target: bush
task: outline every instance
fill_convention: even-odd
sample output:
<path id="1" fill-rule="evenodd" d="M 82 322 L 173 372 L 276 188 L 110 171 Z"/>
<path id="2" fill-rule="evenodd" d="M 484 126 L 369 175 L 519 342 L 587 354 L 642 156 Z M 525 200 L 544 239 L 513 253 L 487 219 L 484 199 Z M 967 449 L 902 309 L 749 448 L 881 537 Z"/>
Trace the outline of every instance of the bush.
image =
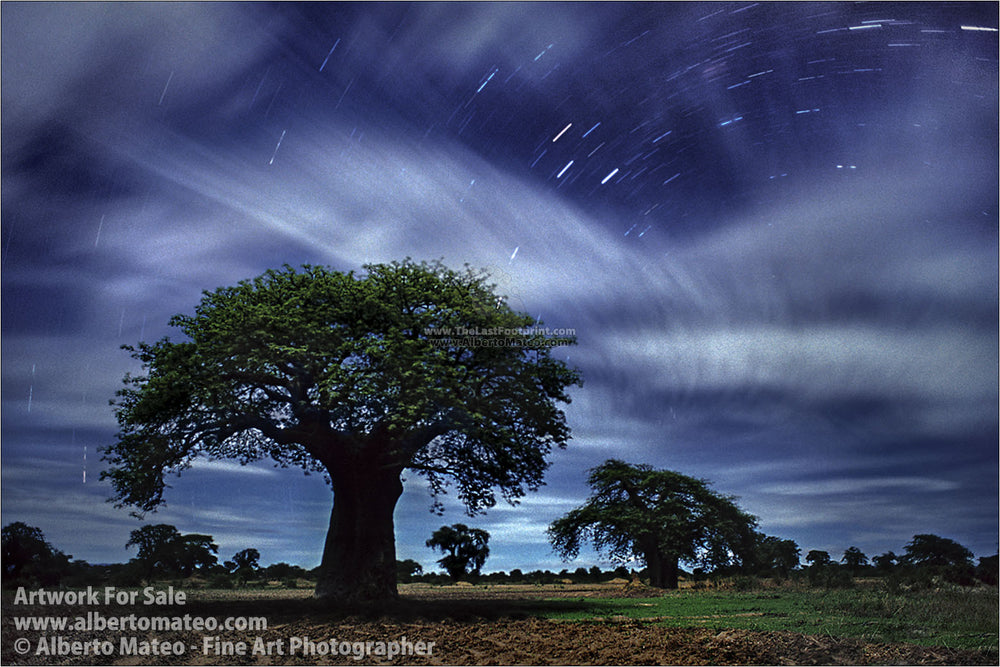
<path id="1" fill-rule="evenodd" d="M 732 582 L 732 586 L 734 590 L 742 592 L 752 591 L 761 588 L 761 582 L 757 577 L 744 575 L 740 575 L 733 578 Z"/>
<path id="2" fill-rule="evenodd" d="M 809 584 L 814 587 L 831 588 L 848 588 L 853 587 L 854 581 L 849 570 L 846 568 L 840 567 L 835 564 L 823 564 L 819 565 L 813 565 L 808 568 L 807 573 Z"/>

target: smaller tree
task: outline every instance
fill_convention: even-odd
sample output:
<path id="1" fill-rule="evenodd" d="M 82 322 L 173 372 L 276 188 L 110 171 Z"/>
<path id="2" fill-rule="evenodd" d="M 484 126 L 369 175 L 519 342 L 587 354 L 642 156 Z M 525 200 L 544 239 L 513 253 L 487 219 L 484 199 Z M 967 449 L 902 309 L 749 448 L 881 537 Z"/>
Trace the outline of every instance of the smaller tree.
<path id="1" fill-rule="evenodd" d="M 262 569 L 258 572 L 269 579 L 280 580 L 292 580 L 300 577 L 304 577 L 308 574 L 305 569 L 299 566 L 290 564 L 286 562 L 280 562 L 272 564 Z"/>
<path id="2" fill-rule="evenodd" d="M 806 557 L 806 562 L 810 564 L 813 567 L 820 567 L 828 565 L 832 562 L 829 554 L 827 551 L 819 550 L 810 550 Z"/>
<path id="3" fill-rule="evenodd" d="M 144 578 L 149 582 L 157 570 L 165 571 L 173 568 L 175 556 L 174 542 L 182 536 L 174 526 L 166 524 L 143 525 L 141 528 L 131 531 L 130 538 L 126 544 L 126 548 L 134 546 L 138 549 L 137 560 L 141 566 Z"/>
<path id="4" fill-rule="evenodd" d="M 771 574 L 783 578 L 787 578 L 791 571 L 799 567 L 800 547 L 792 540 L 756 533 L 756 543 L 752 568 L 757 574 Z"/>
<path id="5" fill-rule="evenodd" d="M 247 548 L 236 553 L 231 561 L 226 561 L 224 565 L 231 573 L 235 575 L 241 585 L 246 583 L 254 574 L 260 568 L 258 563 L 260 556 L 259 551 L 254 548 Z"/>
<path id="6" fill-rule="evenodd" d="M 899 561 L 899 558 L 892 550 L 872 558 L 873 564 L 878 572 L 883 574 L 891 572 L 893 568 Z"/>
<path id="7" fill-rule="evenodd" d="M 149 582 L 156 573 L 167 574 L 174 574 L 184 577 L 190 576 L 195 570 L 210 568 L 218 562 L 215 553 L 219 550 L 210 535 L 193 534 L 183 535 L 172 525 L 164 524 L 156 524 L 144 526 L 131 532 L 126 548 L 134 546 L 139 550 L 136 559 L 143 577 Z"/>
<path id="8" fill-rule="evenodd" d="M 426 542 L 426 546 L 439 551 L 445 554 L 438 562 L 455 582 L 469 573 L 477 577 L 489 553 L 488 543 L 489 535 L 485 530 L 470 528 L 461 523 L 450 526 L 443 526 L 432 534 L 431 538 Z"/>
<path id="9" fill-rule="evenodd" d="M 709 489 L 707 482 L 667 470 L 656 470 L 647 465 L 631 465 L 619 460 L 609 460 L 590 471 L 588 479 L 592 492 L 586 503 L 549 525 L 548 534 L 554 549 L 565 559 L 576 558 L 582 541 L 590 539 L 599 551 L 621 561 L 641 558 L 645 563 L 652 587 L 677 588 L 681 561 L 699 565 L 710 571 L 738 565 L 752 558 L 756 519 L 739 508 L 732 497 L 720 495 Z"/>
<path id="10" fill-rule="evenodd" d="M 856 576 L 864 567 L 868 565 L 868 557 L 858 548 L 853 546 L 845 550 L 841 561 L 850 571 L 852 576 Z"/>
<path id="11" fill-rule="evenodd" d="M 216 555 L 219 547 L 213 541 L 212 535 L 189 534 L 180 536 L 173 541 L 171 548 L 174 566 L 182 577 L 191 576 L 196 570 L 209 568 L 217 564 L 218 560 Z"/>

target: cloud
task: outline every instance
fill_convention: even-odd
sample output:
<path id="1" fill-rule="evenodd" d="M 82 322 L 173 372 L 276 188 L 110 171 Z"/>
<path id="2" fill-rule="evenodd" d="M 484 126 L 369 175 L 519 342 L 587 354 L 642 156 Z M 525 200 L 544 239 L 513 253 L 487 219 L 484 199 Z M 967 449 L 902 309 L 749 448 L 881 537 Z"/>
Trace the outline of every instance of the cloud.
<path id="1" fill-rule="evenodd" d="M 4 120 L 23 132 L 10 134 L 18 145 L 32 135 L 24 127 L 44 123 L 55 116 L 90 125 L 90 129 L 104 128 L 140 117 L 153 118 L 165 103 L 176 105 L 178 98 L 190 100 L 211 96 L 214 90 L 228 87 L 233 77 L 274 47 L 254 20 L 255 12 L 234 6 L 202 4 L 90 3 L 68 5 L 23 2 L 6 8 L 3 32 L 4 50 Z"/>
<path id="2" fill-rule="evenodd" d="M 279 474 L 279 470 L 273 467 L 265 467 L 261 464 L 252 464 L 242 465 L 238 462 L 226 460 L 210 460 L 199 458 L 192 462 L 190 470 L 201 472 L 230 474 L 243 475 L 255 477 L 272 477 Z"/>
<path id="3" fill-rule="evenodd" d="M 757 490 L 761 493 L 768 494 L 800 496 L 805 495 L 857 495 L 874 491 L 913 490 L 925 493 L 935 493 L 956 490 L 960 485 L 953 481 L 930 478 L 914 477 L 883 477 L 880 478 L 831 479 L 764 485 Z"/>

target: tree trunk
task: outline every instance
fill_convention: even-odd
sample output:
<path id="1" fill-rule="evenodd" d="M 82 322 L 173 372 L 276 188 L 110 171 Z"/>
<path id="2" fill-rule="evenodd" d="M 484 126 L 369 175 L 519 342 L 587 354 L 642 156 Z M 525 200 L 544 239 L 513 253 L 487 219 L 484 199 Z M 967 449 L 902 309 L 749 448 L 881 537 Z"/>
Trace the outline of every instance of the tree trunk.
<path id="1" fill-rule="evenodd" d="M 395 467 L 387 469 L 371 465 L 353 465 L 347 474 L 331 475 L 334 497 L 334 502 L 315 594 L 316 598 L 340 604 L 375 603 L 392 601 L 398 599 L 393 511 L 404 487 L 400 479 L 401 470 Z"/>
<path id="2" fill-rule="evenodd" d="M 651 550 L 645 554 L 645 559 L 650 578 L 650 584 L 652 587 L 668 589 L 678 589 L 678 584 L 679 570 L 677 558 L 664 554 L 662 554 L 655 550 Z"/>

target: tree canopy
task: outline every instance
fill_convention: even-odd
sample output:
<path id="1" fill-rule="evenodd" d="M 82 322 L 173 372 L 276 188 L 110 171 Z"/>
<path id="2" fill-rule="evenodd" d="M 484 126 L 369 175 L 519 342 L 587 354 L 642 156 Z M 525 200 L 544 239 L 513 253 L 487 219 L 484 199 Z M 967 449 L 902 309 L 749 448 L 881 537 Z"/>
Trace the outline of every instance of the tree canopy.
<path id="1" fill-rule="evenodd" d="M 114 403 L 120 428 L 116 441 L 103 450 L 116 501 L 143 512 L 155 509 L 164 499 L 164 473 L 181 471 L 199 456 L 248 462 L 264 459 L 326 474 L 335 496 L 316 596 L 364 600 L 395 597 L 395 560 L 392 511 L 402 490 L 401 474 L 406 468 L 427 477 L 434 501 L 452 482 L 470 515 L 495 505 L 497 494 L 510 502 L 541 486 L 550 451 L 567 443 L 570 431 L 557 404 L 570 402 L 565 389 L 579 382 L 579 375 L 551 355 L 553 345 L 573 343 L 538 331 L 532 317 L 512 311 L 479 271 L 453 271 L 441 264 L 409 261 L 366 266 L 362 277 L 314 266 L 268 271 L 257 278 L 204 294 L 193 315 L 178 315 L 170 320 L 185 338 L 127 347 L 144 368 L 143 375 L 127 375 Z"/>
<path id="2" fill-rule="evenodd" d="M 583 542 L 590 539 L 597 550 L 615 559 L 641 558 L 649 569 L 652 586 L 677 588 L 679 562 L 692 563 L 710 571 L 729 566 L 753 554 L 755 543 L 755 518 L 741 510 L 731 497 L 719 495 L 710 489 L 707 482 L 667 470 L 656 470 L 647 465 L 632 465 L 612 459 L 591 470 L 587 481 L 593 491 L 587 502 L 551 524 L 547 532 L 554 548 L 565 560 L 576 557 Z"/>

